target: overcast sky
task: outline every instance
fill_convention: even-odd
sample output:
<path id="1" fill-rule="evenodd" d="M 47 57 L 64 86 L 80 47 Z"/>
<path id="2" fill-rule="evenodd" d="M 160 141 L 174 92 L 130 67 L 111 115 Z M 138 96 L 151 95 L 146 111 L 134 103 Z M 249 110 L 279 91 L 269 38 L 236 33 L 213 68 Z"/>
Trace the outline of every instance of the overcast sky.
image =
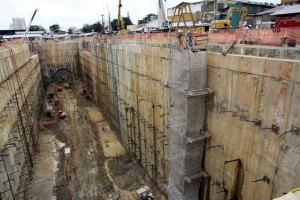
<path id="1" fill-rule="evenodd" d="M 47 29 L 52 25 L 56 23 L 62 27 L 69 28 L 70 26 L 74 26 L 81 28 L 83 24 L 87 23 L 91 24 L 99 20 L 101 21 L 101 16 L 103 13 L 106 21 L 108 18 L 107 4 L 111 15 L 111 19 L 117 18 L 118 8 L 118 0 L 41 0 L 0 0 L 0 29 L 9 29 L 9 26 L 12 22 L 12 17 L 16 17 L 25 18 L 27 26 L 36 7 L 39 9 L 32 24 L 35 25 L 41 25 Z M 127 16 L 127 12 L 129 12 L 132 22 L 137 24 L 137 20 L 141 19 L 149 13 L 153 13 L 157 14 L 157 10 L 158 0 L 122 0 L 123 7 L 122 8 L 122 15 L 123 17 Z M 173 7 L 183 1 L 183 0 L 166 0 L 166 8 Z M 280 3 L 280 0 L 256 0 L 260 2 L 271 2 L 275 4 Z M 185 0 L 187 2 L 196 2 L 200 0 Z"/>

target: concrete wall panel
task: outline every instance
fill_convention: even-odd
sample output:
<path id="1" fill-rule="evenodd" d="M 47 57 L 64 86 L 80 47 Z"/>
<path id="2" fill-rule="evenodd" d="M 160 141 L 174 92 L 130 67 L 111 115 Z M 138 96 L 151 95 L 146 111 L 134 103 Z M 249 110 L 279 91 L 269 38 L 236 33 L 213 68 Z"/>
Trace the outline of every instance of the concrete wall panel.
<path id="1" fill-rule="evenodd" d="M 223 148 L 217 148 L 211 149 L 206 153 L 205 168 L 212 177 L 212 181 L 222 183 L 219 188 L 226 187 L 229 191 L 228 197 L 229 199 L 234 187 L 235 175 L 235 170 L 226 167 L 224 171 L 224 161 L 236 159 L 240 159 L 243 164 L 244 175 L 241 195 L 246 199 L 268 199 L 282 195 L 282 193 L 296 187 L 295 182 L 299 182 L 299 177 L 295 176 L 296 168 L 299 164 L 298 155 L 294 143 L 299 143 L 299 137 L 290 133 L 292 123 L 299 122 L 297 97 L 300 84 L 296 81 L 299 68 L 299 61 L 291 60 L 285 60 L 251 56 L 229 55 L 225 57 L 220 54 L 214 53 L 208 53 L 208 86 L 215 91 L 214 103 L 215 107 L 208 115 L 209 130 L 212 134 L 210 142 L 209 140 L 210 145 L 219 145 Z M 270 180 L 269 184 L 265 182 L 251 182 L 262 178 L 263 176 L 267 176 Z M 257 127 L 254 122 L 256 118 L 263 121 L 262 127 Z M 272 124 L 278 125 L 279 129 L 278 134 L 271 130 Z M 212 198 L 218 198 L 217 194 L 211 193 Z M 293 159 L 295 164 L 286 164 L 291 162 Z M 224 179 L 221 174 L 225 174 Z M 288 180 L 290 180 L 290 184 L 287 184 Z"/>

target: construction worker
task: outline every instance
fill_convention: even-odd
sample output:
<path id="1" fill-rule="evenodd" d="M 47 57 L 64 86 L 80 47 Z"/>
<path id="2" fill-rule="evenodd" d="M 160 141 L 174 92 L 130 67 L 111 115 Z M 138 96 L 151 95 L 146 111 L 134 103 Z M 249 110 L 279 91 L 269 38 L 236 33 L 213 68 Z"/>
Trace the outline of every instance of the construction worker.
<path id="1" fill-rule="evenodd" d="M 242 38 L 242 40 L 240 40 L 244 43 L 247 43 L 248 39 L 249 41 L 250 28 L 251 26 L 250 25 L 248 26 L 246 25 L 243 31 Z"/>
<path id="2" fill-rule="evenodd" d="M 76 172 L 77 166 L 74 164 L 72 166 L 72 170 L 75 174 Z"/>
<path id="3" fill-rule="evenodd" d="M 187 35 L 189 39 L 189 43 L 192 48 L 193 44 L 193 34 L 189 31 L 188 30 Z"/>
<path id="4" fill-rule="evenodd" d="M 67 182 L 71 181 L 71 173 L 69 171 L 66 176 L 66 178 Z"/>
<path id="5" fill-rule="evenodd" d="M 177 37 L 179 40 L 180 49 L 184 48 L 183 47 L 183 38 L 184 40 L 183 35 L 181 28 L 180 30 L 179 28 L 178 32 Z"/>

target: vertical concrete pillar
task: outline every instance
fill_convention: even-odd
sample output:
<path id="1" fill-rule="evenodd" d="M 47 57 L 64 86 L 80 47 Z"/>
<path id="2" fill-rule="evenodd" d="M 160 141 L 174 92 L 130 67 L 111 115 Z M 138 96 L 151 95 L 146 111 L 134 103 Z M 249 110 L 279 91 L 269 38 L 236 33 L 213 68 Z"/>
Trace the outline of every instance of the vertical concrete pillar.
<path id="1" fill-rule="evenodd" d="M 205 96 L 210 93 L 206 86 L 206 52 L 200 52 L 194 53 L 190 51 L 180 51 L 172 50 L 171 55 L 172 59 L 170 73 L 170 90 L 171 106 L 169 122 L 170 133 L 169 156 L 169 164 L 170 168 L 168 192 L 169 199 L 195 200 L 198 199 L 198 193 L 200 185 L 200 178 L 205 174 L 202 169 L 201 164 L 204 147 L 202 140 L 208 137 L 208 135 L 204 130 L 205 108 Z"/>

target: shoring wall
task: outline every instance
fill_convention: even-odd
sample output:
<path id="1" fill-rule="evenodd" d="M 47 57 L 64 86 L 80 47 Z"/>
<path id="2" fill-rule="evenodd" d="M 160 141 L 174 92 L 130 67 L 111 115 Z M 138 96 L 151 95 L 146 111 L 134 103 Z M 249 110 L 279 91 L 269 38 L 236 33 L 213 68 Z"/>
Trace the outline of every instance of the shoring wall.
<path id="1" fill-rule="evenodd" d="M 79 61 L 78 46 L 78 42 L 72 40 L 67 41 L 58 41 L 40 42 L 37 44 L 39 55 L 42 70 L 43 78 L 45 82 L 51 82 L 55 80 L 55 74 L 58 70 L 63 69 L 67 69 L 73 74 L 75 78 L 81 78 L 82 71 L 80 67 Z"/>
<path id="2" fill-rule="evenodd" d="M 170 150 L 168 158 L 170 171 L 169 179 L 168 196 L 170 200 L 195 200 L 199 199 L 199 190 L 203 172 L 202 160 L 207 132 L 204 128 L 206 111 L 206 107 L 205 102 L 208 94 L 210 94 L 207 89 L 206 82 L 206 52 L 194 52 L 187 50 L 179 50 L 172 46 L 171 57 L 172 59 L 170 73 L 170 96 L 171 102 L 169 122 L 170 134 L 169 140 L 170 142 Z"/>
<path id="3" fill-rule="evenodd" d="M 115 129 L 119 133 L 123 143 L 129 153 L 138 160 L 148 173 L 163 191 L 168 186 L 169 199 L 198 199 L 198 193 L 202 169 L 201 163 L 204 145 L 197 137 L 205 135 L 203 128 L 205 116 L 205 95 L 194 95 L 187 97 L 189 93 L 206 91 L 206 52 L 194 53 L 190 51 L 178 51 L 178 45 L 168 42 L 162 42 L 134 40 L 111 40 L 96 40 L 82 43 L 80 54 L 80 61 L 84 70 L 87 83 L 91 88 L 95 100 Z M 190 183 L 185 182 L 185 176 L 198 177 Z M 176 49 L 171 51 L 170 46 Z"/>
<path id="4" fill-rule="evenodd" d="M 216 92 L 212 100 L 204 100 L 197 98 L 189 104 L 186 94 L 190 89 L 175 80 L 179 78 L 186 77 L 188 73 L 195 76 L 190 79 L 182 79 L 187 83 L 191 80 L 199 81 L 197 75 L 190 70 L 184 70 L 190 62 L 180 62 L 187 59 L 183 52 L 170 51 L 171 46 L 166 42 L 149 42 L 138 40 L 95 40 L 84 47 L 80 45 L 80 61 L 87 81 L 92 89 L 95 100 L 119 133 L 125 147 L 144 167 L 150 176 L 157 181 L 159 186 L 163 188 L 167 185 L 174 198 L 182 199 L 191 197 L 196 198 L 196 192 L 184 193 L 191 188 L 185 186 L 186 171 L 184 167 L 190 164 L 182 158 L 191 158 L 186 153 L 194 148 L 183 145 L 181 149 L 176 148 L 176 143 L 172 147 L 179 151 L 169 152 L 170 141 L 184 144 L 189 138 L 189 130 L 178 131 L 184 135 L 173 134 L 171 126 L 177 123 L 171 116 L 179 117 L 183 113 L 176 114 L 176 102 L 186 110 L 186 114 L 182 116 L 185 121 L 189 117 L 191 122 L 196 119 L 196 129 L 204 130 L 207 122 L 207 128 L 210 138 L 204 149 L 201 145 L 197 147 L 200 153 L 204 150 L 203 165 L 204 169 L 210 177 L 203 181 L 204 187 L 200 188 L 205 199 L 229 199 L 235 197 L 246 199 L 268 199 L 279 196 L 293 188 L 299 186 L 299 135 L 291 131 L 292 125 L 300 125 L 299 114 L 299 60 L 294 60 L 270 58 L 270 51 L 264 49 L 265 55 L 251 56 L 229 54 L 225 57 L 218 53 L 207 52 L 207 87 Z M 179 163 L 172 165 L 172 155 L 174 161 L 181 152 L 183 156 Z M 194 90 L 206 88 L 204 84 L 200 81 Z M 177 67 L 181 68 L 174 77 L 171 72 Z M 200 112 L 208 113 L 206 120 L 201 117 Z M 297 55 L 298 47 L 293 53 L 290 49 L 293 56 Z M 192 185 L 198 185 L 191 190 L 196 191 L 199 183 Z M 170 174 L 176 168 L 178 173 Z M 173 102 L 172 96 L 179 97 Z M 187 128 L 193 127 L 187 122 Z M 275 128 L 280 127 L 277 134 Z M 193 162 L 201 165 L 201 161 Z M 194 177 L 199 177 L 197 173 Z"/>
<path id="5" fill-rule="evenodd" d="M 34 156 L 38 149 L 37 141 L 38 133 L 38 120 L 40 108 L 42 101 L 39 101 L 43 93 L 43 89 L 41 71 L 38 56 L 32 55 L 27 44 L 21 45 L 13 45 L 7 48 L 2 46 L 0 48 L 0 94 L 1 98 L 0 105 L 0 166 L 0 199 L 16 199 L 31 198 L 28 192 L 28 185 L 31 179 Z M 8 48 L 11 48 L 11 54 Z"/>
<path id="6" fill-rule="evenodd" d="M 111 121 L 115 129 L 120 135 L 122 142 L 129 153 L 144 167 L 147 172 L 158 184 L 162 188 L 166 188 L 169 171 L 167 158 L 168 154 L 168 133 L 169 97 L 169 90 L 168 86 L 170 61 L 170 51 L 168 42 L 156 42 L 121 40 L 103 40 L 99 41 L 95 41 L 88 45 L 90 52 L 84 47 L 80 53 L 80 60 L 85 72 L 87 82 L 92 88 L 94 98 L 98 105 L 102 108 L 107 119 Z"/>
<path id="7" fill-rule="evenodd" d="M 267 51 L 264 57 L 260 57 L 230 54 L 223 56 L 218 53 L 208 53 L 208 86 L 215 91 L 214 106 L 208 113 L 208 127 L 211 137 L 205 155 L 205 169 L 211 176 L 210 199 L 228 199 L 235 196 L 246 200 L 259 199 L 269 199 L 280 196 L 294 188 L 300 186 L 300 138 L 299 133 L 291 133 L 292 125 L 300 125 L 300 60 L 279 59 L 269 58 Z M 270 128 L 273 124 L 279 127 L 278 133 Z M 263 120 L 261 126 L 257 123 L 257 119 Z M 223 192 L 225 188 L 229 190 L 227 195 Z"/>

